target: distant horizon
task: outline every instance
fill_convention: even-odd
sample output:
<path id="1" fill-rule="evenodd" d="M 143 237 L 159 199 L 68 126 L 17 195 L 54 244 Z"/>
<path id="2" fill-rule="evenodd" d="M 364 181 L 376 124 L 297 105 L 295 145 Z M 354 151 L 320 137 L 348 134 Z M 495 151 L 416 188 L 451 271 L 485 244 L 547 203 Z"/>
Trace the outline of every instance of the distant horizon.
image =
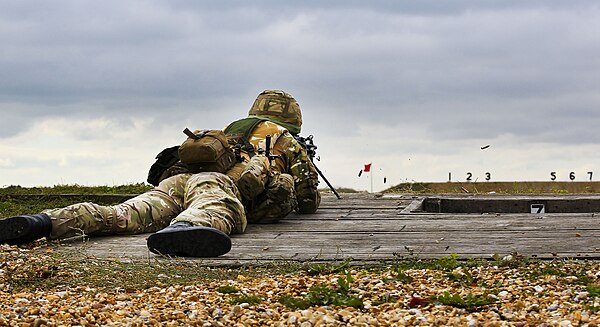
<path id="1" fill-rule="evenodd" d="M 499 181 L 550 180 L 550 172 L 556 172 L 556 179 L 568 181 L 573 171 L 577 181 L 600 178 L 600 32 L 600 6 L 597 0 L 415 1 L 223 1 L 219 2 L 190 0 L 155 2 L 127 0 L 92 2 L 57 0 L 50 2 L 10 1 L 0 2 L 0 75 L 0 166 L 0 185 L 119 185 L 145 181 L 148 169 L 161 149 L 183 143 L 183 129 L 221 129 L 233 121 L 246 117 L 255 98 L 264 89 L 282 89 L 293 95 L 301 106 L 303 122 L 301 136 L 314 135 L 319 167 L 333 185 L 375 192 L 406 181 L 445 182 L 452 171 L 452 180 L 465 181 L 469 171 L 472 179 Z M 372 163 L 373 181 L 357 175 L 366 163 Z"/>

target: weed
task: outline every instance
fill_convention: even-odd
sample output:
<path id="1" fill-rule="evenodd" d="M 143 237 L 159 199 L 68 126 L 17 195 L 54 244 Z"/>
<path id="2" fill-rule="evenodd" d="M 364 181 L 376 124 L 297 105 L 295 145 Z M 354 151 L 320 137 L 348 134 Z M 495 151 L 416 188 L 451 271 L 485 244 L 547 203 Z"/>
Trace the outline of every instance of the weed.
<path id="1" fill-rule="evenodd" d="M 394 281 L 398 281 L 404 283 L 410 283 L 414 281 L 414 278 L 408 275 L 401 271 L 398 271 L 393 278 L 384 280 L 385 282 Z"/>
<path id="2" fill-rule="evenodd" d="M 319 305 L 323 306 L 330 305 L 347 306 L 351 307 L 360 308 L 363 306 L 362 300 L 345 292 L 338 288 L 325 286 L 326 285 L 317 285 L 312 287 L 305 297 L 306 300 L 313 305 Z"/>
<path id="3" fill-rule="evenodd" d="M 479 278 L 473 277 L 471 273 L 467 271 L 463 273 L 450 273 L 446 275 L 449 279 L 449 280 L 458 282 L 463 285 L 468 286 L 484 286 Z"/>
<path id="4" fill-rule="evenodd" d="M 451 271 L 461 266 L 468 267 L 476 267 L 489 264 L 486 261 L 479 259 L 468 260 L 467 262 L 462 262 L 458 260 L 458 254 L 449 254 L 451 255 L 441 257 L 434 260 L 413 258 L 405 259 L 401 258 L 394 262 L 394 271 L 399 272 L 402 270 L 413 269 L 426 269 L 447 271 Z"/>
<path id="5" fill-rule="evenodd" d="M 293 310 L 299 310 L 297 309 L 303 310 L 317 304 L 312 304 L 305 298 L 300 298 L 287 295 L 284 295 L 279 298 L 278 302 Z"/>
<path id="6" fill-rule="evenodd" d="M 232 294 L 239 293 L 240 291 L 240 290 L 233 286 L 229 285 L 225 285 L 220 287 L 219 287 L 215 290 L 218 292 L 224 294 Z"/>
<path id="7" fill-rule="evenodd" d="M 484 296 L 480 296 L 470 293 L 464 297 L 464 298 L 457 294 L 450 294 L 449 292 L 445 292 L 443 295 L 431 297 L 430 300 L 432 302 L 455 307 L 467 309 L 471 310 L 494 303 L 494 302 Z"/>
<path id="8" fill-rule="evenodd" d="M 540 274 L 545 275 L 552 275 L 560 277 L 564 277 L 568 276 L 568 274 L 555 268 L 549 267 L 545 267 L 540 269 Z"/>
<path id="9" fill-rule="evenodd" d="M 600 284 L 596 285 L 592 284 L 588 284 L 586 288 L 587 292 L 588 292 L 590 297 L 593 298 L 597 297 L 600 298 Z"/>
<path id="10" fill-rule="evenodd" d="M 358 308 L 362 308 L 364 302 L 359 298 L 349 294 L 351 284 L 354 280 L 349 272 L 343 277 L 339 277 L 337 280 L 337 284 L 332 286 L 322 285 L 318 285 L 312 286 L 307 294 L 300 298 L 285 295 L 279 298 L 279 302 L 292 309 L 305 309 L 312 306 L 323 306 L 332 305 L 353 307 Z"/>
<path id="11" fill-rule="evenodd" d="M 447 256 L 443 256 L 437 259 L 434 263 L 434 269 L 441 270 L 447 270 L 447 271 L 456 269 L 459 265 L 458 258 L 458 254 L 454 253 Z"/>
<path id="12" fill-rule="evenodd" d="M 338 264 L 333 264 L 329 263 L 323 264 L 310 264 L 305 267 L 306 274 L 313 276 L 318 275 L 322 275 L 338 273 L 343 272 L 348 268 L 350 264 L 353 259 L 352 258 L 348 258 Z"/>
<path id="13" fill-rule="evenodd" d="M 384 282 L 394 282 L 396 281 L 404 283 L 409 283 L 413 282 L 414 278 L 404 273 L 403 269 L 398 265 L 395 265 L 392 269 L 392 273 L 393 271 L 394 275 L 392 278 L 388 278 L 384 279 Z"/>

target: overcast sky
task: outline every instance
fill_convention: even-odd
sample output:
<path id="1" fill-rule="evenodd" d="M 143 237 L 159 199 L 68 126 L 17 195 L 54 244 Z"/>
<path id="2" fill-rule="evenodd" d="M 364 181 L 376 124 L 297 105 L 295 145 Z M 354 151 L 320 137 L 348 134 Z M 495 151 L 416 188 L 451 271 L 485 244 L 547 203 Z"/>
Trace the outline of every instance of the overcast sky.
<path id="1" fill-rule="evenodd" d="M 450 172 L 453 180 L 464 181 L 470 171 L 474 180 L 484 180 L 487 171 L 495 181 L 550 180 L 550 172 L 556 172 L 557 180 L 568 180 L 571 171 L 579 181 L 600 178 L 600 1 L 550 0 L 376 1 L 242 1 L 58 0 L 52 1 L 0 0 L 0 187 L 67 184 L 114 185 L 143 182 L 157 152 L 185 140 L 183 129 L 221 128 L 236 119 L 245 117 L 258 92 L 271 88 L 287 90 L 300 102 L 304 118 L 303 135 L 314 134 L 321 161 L 316 163 L 334 185 L 369 190 L 372 177 L 375 191 L 406 181 L 446 181 Z M 373 174 L 356 175 L 365 163 L 373 163 Z"/>

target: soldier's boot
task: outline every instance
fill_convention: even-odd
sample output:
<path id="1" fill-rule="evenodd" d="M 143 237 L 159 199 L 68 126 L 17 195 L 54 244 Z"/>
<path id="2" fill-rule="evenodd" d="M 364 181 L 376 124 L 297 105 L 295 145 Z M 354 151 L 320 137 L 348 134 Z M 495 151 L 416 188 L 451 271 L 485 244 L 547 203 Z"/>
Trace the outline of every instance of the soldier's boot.
<path id="1" fill-rule="evenodd" d="M 231 240 L 228 235 L 219 230 L 213 228 L 201 226 L 194 226 L 188 222 L 177 222 L 149 236 L 147 240 L 147 245 L 150 251 L 157 254 L 174 256 L 195 257 L 216 257 L 225 254 L 231 250 Z"/>
<path id="2" fill-rule="evenodd" d="M 0 244 L 5 243 L 12 245 L 16 245 L 28 243 L 44 237 L 49 236 L 52 229 L 51 219 L 47 214 L 40 214 L 16 216 L 0 220 Z"/>

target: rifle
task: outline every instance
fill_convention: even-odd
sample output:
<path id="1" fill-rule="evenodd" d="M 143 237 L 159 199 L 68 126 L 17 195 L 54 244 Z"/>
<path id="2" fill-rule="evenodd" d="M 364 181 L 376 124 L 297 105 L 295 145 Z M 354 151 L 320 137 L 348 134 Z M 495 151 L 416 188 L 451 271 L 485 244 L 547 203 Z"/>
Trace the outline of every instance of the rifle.
<path id="1" fill-rule="evenodd" d="M 314 143 L 314 138 L 312 134 L 307 137 L 303 137 L 299 135 L 294 135 L 294 137 L 303 147 L 306 151 L 317 172 L 336 196 L 338 199 L 342 199 L 342 198 L 335 189 L 330 183 L 321 171 L 314 162 L 314 159 L 316 155 L 316 151 L 317 147 Z M 320 161 L 320 157 L 317 157 L 317 161 Z"/>

